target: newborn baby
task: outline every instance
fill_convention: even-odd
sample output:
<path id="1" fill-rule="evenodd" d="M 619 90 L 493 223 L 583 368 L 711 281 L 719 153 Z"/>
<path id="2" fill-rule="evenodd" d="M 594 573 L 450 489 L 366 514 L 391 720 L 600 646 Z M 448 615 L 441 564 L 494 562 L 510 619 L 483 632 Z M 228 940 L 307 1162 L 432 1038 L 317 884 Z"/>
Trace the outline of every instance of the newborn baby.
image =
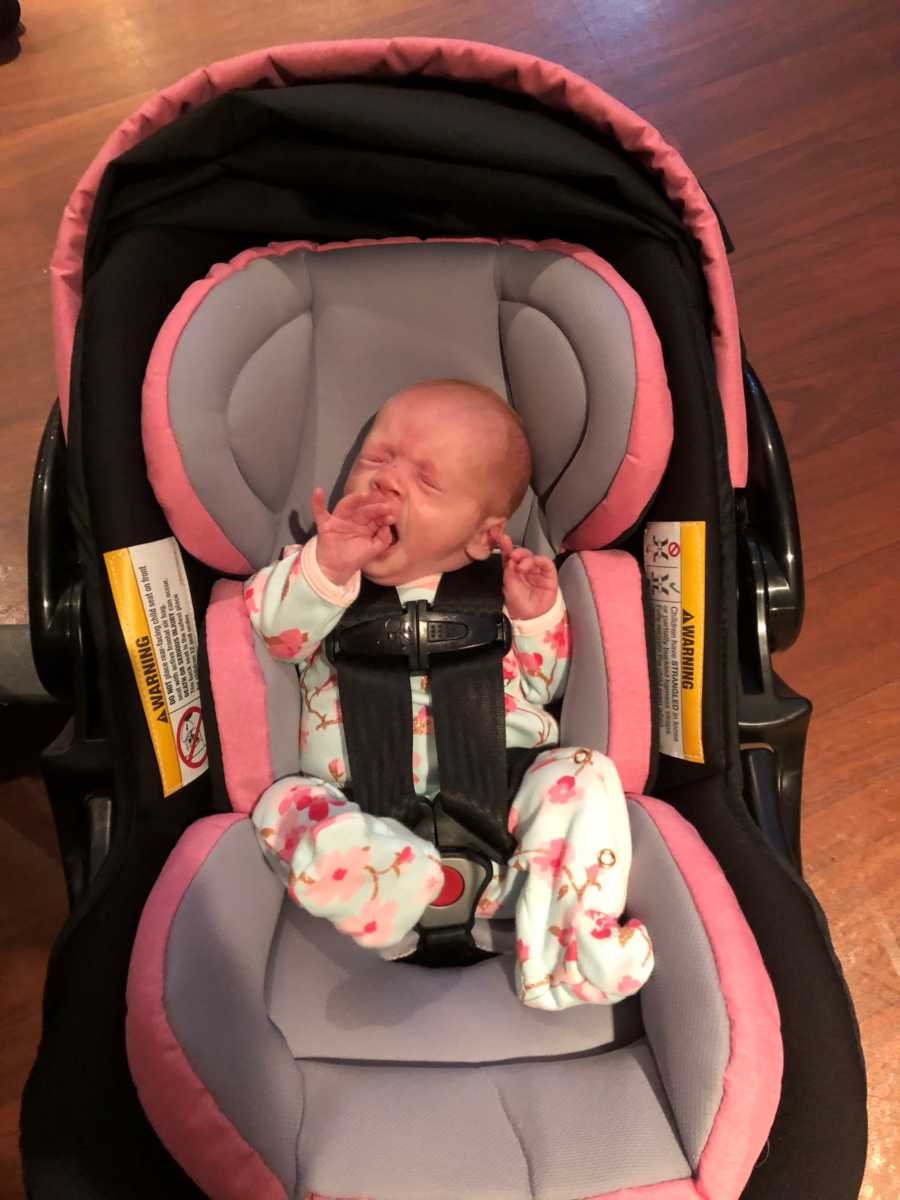
<path id="1" fill-rule="evenodd" d="M 295 902 L 367 947 L 394 947 L 411 932 L 444 883 L 437 849 L 395 820 L 364 814 L 340 789 L 349 782 L 336 676 L 322 644 L 359 592 L 361 573 L 377 584 L 396 587 L 401 602 L 433 599 L 442 575 L 499 551 L 503 558 L 504 610 L 512 623 L 513 643 L 503 662 L 507 747 L 546 747 L 531 764 L 510 808 L 508 826 L 517 847 L 507 866 L 496 869 L 477 907 L 478 918 L 516 916 L 517 986 L 523 1003 L 550 1011 L 584 1003 L 613 1003 L 636 991 L 650 975 L 654 959 L 648 933 L 639 920 L 620 925 L 631 858 L 630 832 L 624 797 L 614 765 L 595 749 L 557 747 L 557 724 L 544 706 L 562 694 L 568 674 L 569 626 L 552 561 L 513 545 L 503 529 L 525 494 L 531 470 L 528 442 L 516 413 L 489 388 L 449 379 L 419 384 L 391 397 L 380 410 L 349 474 L 343 496 L 330 513 L 320 488 L 311 497 L 317 532 L 303 547 L 288 546 L 278 562 L 256 573 L 244 587 L 250 622 L 276 659 L 298 664 L 303 703 L 300 736 L 302 776 L 283 778 L 264 791 L 251 815 L 265 853 Z M 432 798 L 440 786 L 426 675 L 412 675 L 413 777 L 417 793 Z"/>

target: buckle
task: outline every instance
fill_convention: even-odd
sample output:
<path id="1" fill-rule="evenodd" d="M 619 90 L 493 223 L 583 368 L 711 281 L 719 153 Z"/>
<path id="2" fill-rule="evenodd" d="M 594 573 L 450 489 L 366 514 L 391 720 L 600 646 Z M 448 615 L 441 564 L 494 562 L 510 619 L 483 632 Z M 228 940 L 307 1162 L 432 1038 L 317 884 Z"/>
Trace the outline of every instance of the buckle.
<path id="1" fill-rule="evenodd" d="M 504 613 L 466 613 L 453 610 L 435 610 L 423 599 L 405 603 L 403 615 L 383 617 L 337 628 L 327 641 L 328 655 L 333 663 L 338 655 L 365 657 L 406 656 L 411 673 L 427 673 L 430 656 L 460 650 L 474 650 L 501 643 L 504 655 L 511 645 L 512 635 L 510 622 Z"/>
<path id="2" fill-rule="evenodd" d="M 477 856 L 460 849 L 449 849 L 441 853 L 441 865 L 444 872 L 444 886 L 441 892 L 424 912 L 418 926 L 421 931 L 459 926 L 471 927 L 477 903 L 492 876 L 489 863 Z"/>

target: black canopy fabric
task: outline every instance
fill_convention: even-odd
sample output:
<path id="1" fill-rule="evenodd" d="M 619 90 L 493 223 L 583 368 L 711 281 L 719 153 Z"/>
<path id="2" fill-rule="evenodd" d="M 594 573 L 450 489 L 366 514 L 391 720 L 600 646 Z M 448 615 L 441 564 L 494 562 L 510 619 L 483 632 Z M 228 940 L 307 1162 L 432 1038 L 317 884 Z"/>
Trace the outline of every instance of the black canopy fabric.
<path id="1" fill-rule="evenodd" d="M 139 428 L 143 372 L 157 331 L 185 288 L 217 262 L 274 239 L 323 241 L 405 236 L 557 238 L 586 245 L 608 260 L 642 296 L 660 337 L 673 400 L 676 436 L 669 468 L 646 519 L 706 521 L 708 641 L 703 680 L 705 765 L 662 758 L 655 791 L 694 822 L 724 867 L 757 938 L 778 995 L 785 1035 L 786 1083 L 768 1155 L 745 1189 L 746 1200 L 850 1200 L 865 1157 L 864 1085 L 847 997 L 814 897 L 769 849 L 743 807 L 737 735 L 737 662 L 734 502 L 709 338 L 710 309 L 696 245 L 652 175 L 614 143 L 575 118 L 546 109 L 531 99 L 474 86 L 418 78 L 379 82 L 350 81 L 232 92 L 180 117 L 109 165 L 97 196 L 86 247 L 84 293 L 73 356 L 69 427 L 70 508 L 77 533 L 106 728 L 115 763 L 115 824 L 111 852 L 87 896 L 61 933 L 48 970 L 42 1044 L 23 1101 L 22 1130 L 26 1177 L 34 1200 L 181 1197 L 200 1195 L 156 1141 L 134 1094 L 124 1053 L 124 985 L 134 930 L 147 893 L 183 828 L 224 802 L 215 770 L 162 801 L 156 765 L 104 573 L 102 552 L 165 537 L 170 531 L 147 481 Z M 213 579 L 209 569 L 185 556 L 198 621 L 202 621 Z M 640 528 L 624 544 L 640 559 Z"/>

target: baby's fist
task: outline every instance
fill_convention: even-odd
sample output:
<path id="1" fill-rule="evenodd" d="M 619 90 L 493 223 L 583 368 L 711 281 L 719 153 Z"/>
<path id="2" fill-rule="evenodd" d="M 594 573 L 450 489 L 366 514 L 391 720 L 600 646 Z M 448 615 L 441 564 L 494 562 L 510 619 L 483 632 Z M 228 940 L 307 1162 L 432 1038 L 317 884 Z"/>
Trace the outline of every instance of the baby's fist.
<path id="1" fill-rule="evenodd" d="M 540 616 L 549 611 L 555 601 L 558 585 L 556 568 L 548 557 L 534 554 L 524 547 L 514 547 L 508 535 L 502 533 L 496 540 L 503 557 L 503 581 L 506 609 L 513 620 L 525 620 Z"/>

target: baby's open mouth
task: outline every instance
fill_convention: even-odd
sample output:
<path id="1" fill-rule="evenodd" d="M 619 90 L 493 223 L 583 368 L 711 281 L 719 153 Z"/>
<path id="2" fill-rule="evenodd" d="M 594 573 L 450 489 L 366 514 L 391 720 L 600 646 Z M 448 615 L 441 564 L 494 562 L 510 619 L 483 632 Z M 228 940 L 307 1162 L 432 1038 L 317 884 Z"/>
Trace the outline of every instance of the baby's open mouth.
<path id="1" fill-rule="evenodd" d="M 399 540 L 399 533 L 395 524 L 390 524 L 388 527 L 391 539 L 391 545 L 395 545 Z"/>

